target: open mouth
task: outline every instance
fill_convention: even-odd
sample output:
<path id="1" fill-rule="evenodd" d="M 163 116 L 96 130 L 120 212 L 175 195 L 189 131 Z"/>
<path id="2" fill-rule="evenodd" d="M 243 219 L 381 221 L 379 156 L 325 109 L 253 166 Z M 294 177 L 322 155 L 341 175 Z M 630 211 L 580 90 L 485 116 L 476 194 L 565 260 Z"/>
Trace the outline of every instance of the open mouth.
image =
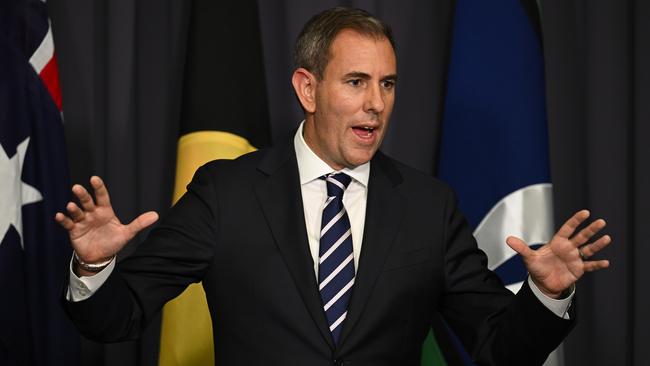
<path id="1" fill-rule="evenodd" d="M 357 127 L 353 127 L 353 130 L 356 135 L 362 138 L 370 138 L 374 135 L 373 134 L 376 129 L 375 127 L 365 126 L 361 126 Z"/>

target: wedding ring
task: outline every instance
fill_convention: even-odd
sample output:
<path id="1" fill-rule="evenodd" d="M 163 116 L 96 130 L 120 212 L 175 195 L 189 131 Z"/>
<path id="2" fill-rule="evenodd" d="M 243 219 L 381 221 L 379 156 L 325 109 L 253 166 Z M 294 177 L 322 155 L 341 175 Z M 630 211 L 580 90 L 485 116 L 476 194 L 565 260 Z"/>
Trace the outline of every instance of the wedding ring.
<path id="1" fill-rule="evenodd" d="M 583 261 L 586 261 L 588 258 L 583 252 L 580 248 L 578 248 L 578 252 L 580 257 Z"/>

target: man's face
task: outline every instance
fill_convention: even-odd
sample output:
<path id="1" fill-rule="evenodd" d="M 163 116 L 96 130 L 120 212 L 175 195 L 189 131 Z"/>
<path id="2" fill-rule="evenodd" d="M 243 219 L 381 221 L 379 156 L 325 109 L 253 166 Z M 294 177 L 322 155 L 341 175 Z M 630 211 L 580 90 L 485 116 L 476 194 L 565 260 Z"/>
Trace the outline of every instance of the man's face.
<path id="1" fill-rule="evenodd" d="M 396 56 L 388 39 L 384 38 L 378 39 L 360 34 L 352 30 L 342 30 L 332 42 L 329 53 L 329 62 L 326 67 L 321 81 L 316 81 L 314 112 L 307 114 L 304 130 L 305 141 L 318 156 L 334 169 L 339 170 L 345 167 L 353 168 L 369 161 L 375 153 L 382 141 L 386 131 L 394 103 L 396 74 Z"/>

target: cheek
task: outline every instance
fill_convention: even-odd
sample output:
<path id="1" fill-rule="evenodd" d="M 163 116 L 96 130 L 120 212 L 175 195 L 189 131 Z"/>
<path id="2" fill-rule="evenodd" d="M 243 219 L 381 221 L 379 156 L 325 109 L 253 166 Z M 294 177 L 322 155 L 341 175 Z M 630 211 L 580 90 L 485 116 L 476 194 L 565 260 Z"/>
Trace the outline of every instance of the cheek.
<path id="1" fill-rule="evenodd" d="M 384 99 L 385 107 L 384 113 L 388 116 L 392 111 L 394 104 L 395 96 L 394 92 L 391 92 L 386 95 Z"/>
<path id="2" fill-rule="evenodd" d="M 363 106 L 363 99 L 361 94 L 343 88 L 331 91 L 328 96 L 328 102 L 331 111 L 340 116 L 349 116 L 361 110 Z"/>

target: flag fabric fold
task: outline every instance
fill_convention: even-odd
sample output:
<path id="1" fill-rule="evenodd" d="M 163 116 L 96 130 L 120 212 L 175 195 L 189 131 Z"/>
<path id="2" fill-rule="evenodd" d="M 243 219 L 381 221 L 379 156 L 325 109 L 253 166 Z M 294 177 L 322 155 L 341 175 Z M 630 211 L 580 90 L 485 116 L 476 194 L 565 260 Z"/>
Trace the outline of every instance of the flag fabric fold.
<path id="1" fill-rule="evenodd" d="M 61 115 L 61 99 L 52 33 L 45 2 L 36 0 L 3 1 L 0 7 L 0 114 L 0 284 L 4 295 L 0 303 L 0 365 L 74 365 L 79 363 L 79 337 L 60 305 L 61 291 L 66 265 L 71 256 L 71 249 L 66 232 L 54 222 L 54 213 L 63 210 L 70 197 L 67 160 Z"/>
<path id="2" fill-rule="evenodd" d="M 458 195 L 460 207 L 473 227 L 479 247 L 489 256 L 488 266 L 500 276 L 506 286 L 514 292 L 518 291 L 527 275 L 523 262 L 504 242 L 508 235 L 518 236 L 532 246 L 545 244 L 553 235 L 552 189 L 550 176 L 543 57 L 537 5 L 534 0 L 503 0 L 492 2 L 476 0 L 458 0 L 456 6 L 444 115 L 438 176 L 451 185 Z M 562 358 L 555 352 L 547 361 L 546 365 L 562 365 Z"/>

